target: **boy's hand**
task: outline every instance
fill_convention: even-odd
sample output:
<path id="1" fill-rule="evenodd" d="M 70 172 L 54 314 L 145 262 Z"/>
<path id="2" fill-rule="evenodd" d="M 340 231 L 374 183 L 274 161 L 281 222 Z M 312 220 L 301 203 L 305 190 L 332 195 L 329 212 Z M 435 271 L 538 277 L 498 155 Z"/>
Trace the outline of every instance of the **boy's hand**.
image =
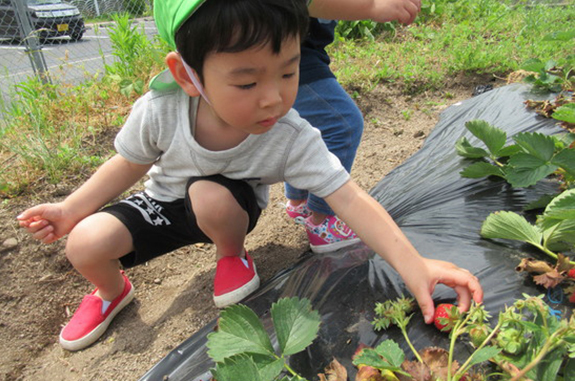
<path id="1" fill-rule="evenodd" d="M 421 9 L 421 0 L 373 0 L 377 5 L 377 14 L 369 18 L 378 22 L 384 22 L 397 21 L 403 24 L 408 25 L 414 21 Z"/>
<path id="2" fill-rule="evenodd" d="M 433 322 L 435 306 L 431 296 L 438 282 L 454 289 L 457 294 L 458 303 L 460 311 L 467 311 L 471 304 L 472 299 L 477 303 L 481 303 L 483 299 L 483 290 L 477 278 L 467 270 L 458 267 L 452 263 L 438 260 L 423 258 L 424 262 L 427 267 L 427 277 L 422 274 L 413 274 L 413 276 L 404 278 L 408 287 L 416 299 L 423 314 L 426 323 L 429 324 Z"/>
<path id="3" fill-rule="evenodd" d="M 309 12 L 312 17 L 323 18 L 333 20 L 363 20 L 370 19 L 377 22 L 382 22 L 397 21 L 406 25 L 411 24 L 421 10 L 421 0 L 352 0 L 313 0 L 309 7 Z"/>
<path id="4" fill-rule="evenodd" d="M 17 217 L 20 226 L 28 231 L 34 239 L 41 241 L 44 243 L 50 243 L 54 242 L 70 232 L 75 223 L 71 219 L 66 217 L 61 204 L 41 204 L 28 209 Z"/>

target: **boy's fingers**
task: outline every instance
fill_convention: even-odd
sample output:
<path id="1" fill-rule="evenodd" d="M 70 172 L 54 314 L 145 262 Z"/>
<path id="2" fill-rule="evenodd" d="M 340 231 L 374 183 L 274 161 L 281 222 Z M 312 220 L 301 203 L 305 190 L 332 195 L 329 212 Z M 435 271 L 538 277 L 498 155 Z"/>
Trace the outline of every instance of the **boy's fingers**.
<path id="1" fill-rule="evenodd" d="M 414 292 L 414 296 L 417 301 L 419 307 L 422 312 L 425 321 L 428 325 L 433 322 L 434 310 L 435 309 L 434 302 L 431 296 L 433 290 L 421 289 Z"/>
<path id="2" fill-rule="evenodd" d="M 47 226 L 42 229 L 38 230 L 31 235 L 35 239 L 48 243 L 44 241 L 52 238 L 53 234 L 53 228 L 50 224 L 49 226 Z"/>
<path id="3" fill-rule="evenodd" d="M 483 300 L 483 291 L 478 279 L 471 273 L 467 270 L 459 268 L 458 270 L 450 273 L 450 278 L 438 280 L 439 282 L 448 286 L 454 289 L 458 296 L 460 310 L 465 311 L 470 307 L 472 298 L 477 303 L 481 303 Z"/>

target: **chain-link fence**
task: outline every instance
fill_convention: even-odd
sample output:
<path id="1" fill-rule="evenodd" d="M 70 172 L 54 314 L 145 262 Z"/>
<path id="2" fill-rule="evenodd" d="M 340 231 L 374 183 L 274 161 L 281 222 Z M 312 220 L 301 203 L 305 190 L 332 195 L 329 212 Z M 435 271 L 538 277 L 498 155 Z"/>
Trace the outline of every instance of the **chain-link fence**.
<path id="1" fill-rule="evenodd" d="M 115 13 L 128 13 L 134 22 L 138 22 L 150 38 L 157 33 L 151 15 L 151 0 L 0 0 L 0 68 L 0 88 L 4 99 L 14 91 L 14 86 L 32 76 L 37 76 L 55 83 L 65 80 L 69 83 L 80 83 L 88 77 L 103 71 L 104 65 L 113 62 L 112 45 L 108 36 L 111 16 Z"/>

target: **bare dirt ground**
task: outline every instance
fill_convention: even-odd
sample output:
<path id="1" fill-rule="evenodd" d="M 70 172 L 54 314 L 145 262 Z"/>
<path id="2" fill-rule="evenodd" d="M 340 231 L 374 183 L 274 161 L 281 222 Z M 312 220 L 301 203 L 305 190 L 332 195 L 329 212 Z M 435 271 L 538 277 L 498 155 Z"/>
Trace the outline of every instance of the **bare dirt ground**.
<path id="1" fill-rule="evenodd" d="M 63 254 L 64 240 L 50 245 L 38 244 L 17 227 L 15 216 L 24 209 L 40 202 L 57 201 L 65 197 L 85 179 L 77 179 L 77 182 L 38 186 L 36 193 L 4 202 L 0 211 L 0 347 L 0 380 L 63 380 L 70 381 L 137 380 L 178 345 L 218 315 L 212 301 L 212 280 L 215 272 L 214 249 L 212 245 L 193 246 L 178 250 L 127 272 L 136 290 L 136 300 L 119 314 L 101 339 L 87 349 L 73 353 L 62 350 L 57 341 L 60 329 L 69 319 L 83 296 L 91 291 L 91 285 L 75 272 Z M 366 117 L 364 135 L 352 173 L 352 177 L 364 190 L 369 190 L 390 171 L 416 152 L 438 121 L 440 112 L 450 105 L 471 97 L 475 86 L 489 84 L 496 86 L 502 83 L 489 76 L 453 79 L 444 92 L 431 92 L 408 97 L 392 86 L 380 85 L 369 93 L 360 95 L 356 100 Z M 288 219 L 283 208 L 283 185 L 277 184 L 272 189 L 270 206 L 264 211 L 256 229 L 248 236 L 247 247 L 256 262 L 262 283 L 293 263 L 309 249 L 304 229 Z M 112 145 L 113 135 L 102 138 L 102 144 Z"/>

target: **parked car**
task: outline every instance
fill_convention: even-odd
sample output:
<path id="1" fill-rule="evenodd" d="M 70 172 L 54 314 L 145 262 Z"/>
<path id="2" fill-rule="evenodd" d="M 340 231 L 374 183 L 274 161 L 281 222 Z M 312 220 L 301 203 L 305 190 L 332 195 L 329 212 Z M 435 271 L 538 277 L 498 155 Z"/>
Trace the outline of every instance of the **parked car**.
<path id="1" fill-rule="evenodd" d="M 13 1 L 23 1 L 27 2 L 27 10 L 33 29 L 36 31 L 39 38 L 43 39 L 51 37 L 68 36 L 74 41 L 81 40 L 86 29 L 83 18 L 76 6 L 59 0 L 0 0 L 0 38 L 5 38 L 13 40 L 21 40 L 25 38 L 19 26 L 19 21 Z"/>

